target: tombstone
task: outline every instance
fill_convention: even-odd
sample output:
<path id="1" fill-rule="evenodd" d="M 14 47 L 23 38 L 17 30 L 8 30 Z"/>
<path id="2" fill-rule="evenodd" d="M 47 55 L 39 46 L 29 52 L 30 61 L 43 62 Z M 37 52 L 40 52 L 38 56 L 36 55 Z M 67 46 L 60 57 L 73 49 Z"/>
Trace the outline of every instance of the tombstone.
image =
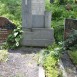
<path id="1" fill-rule="evenodd" d="M 65 23 L 64 30 L 64 39 L 65 41 L 68 37 L 72 29 L 77 29 L 77 20 L 73 19 L 65 19 Z"/>
<path id="2" fill-rule="evenodd" d="M 17 27 L 8 19 L 4 17 L 0 17 L 0 44 L 1 46 L 3 42 L 5 42 L 8 36 L 13 30 L 14 29 Z"/>
<path id="3" fill-rule="evenodd" d="M 50 12 L 46 12 L 45 9 L 45 0 L 22 0 L 22 28 L 24 32 L 23 33 L 22 45 L 29 46 L 47 46 L 52 44 L 53 41 L 54 43 L 54 36 L 53 38 L 54 33 L 53 29 L 51 27 L 51 13 Z"/>

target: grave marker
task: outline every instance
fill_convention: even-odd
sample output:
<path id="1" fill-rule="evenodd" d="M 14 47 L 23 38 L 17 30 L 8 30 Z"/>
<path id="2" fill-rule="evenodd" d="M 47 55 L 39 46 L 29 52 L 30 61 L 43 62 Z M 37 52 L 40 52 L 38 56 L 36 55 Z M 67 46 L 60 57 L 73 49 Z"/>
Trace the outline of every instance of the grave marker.
<path id="1" fill-rule="evenodd" d="M 5 42 L 8 36 L 13 30 L 13 29 L 17 28 L 15 26 L 11 21 L 4 17 L 0 17 L 0 45 L 4 42 Z"/>
<path id="2" fill-rule="evenodd" d="M 67 39 L 72 29 L 77 29 L 77 20 L 75 19 L 65 19 L 65 23 L 64 30 L 64 40 Z"/>
<path id="3" fill-rule="evenodd" d="M 54 36 L 53 38 L 54 33 L 52 28 L 51 27 L 51 13 L 45 11 L 45 0 L 22 0 L 22 28 L 24 32 L 23 34 L 22 45 L 31 46 L 46 46 L 51 45 L 54 40 Z"/>

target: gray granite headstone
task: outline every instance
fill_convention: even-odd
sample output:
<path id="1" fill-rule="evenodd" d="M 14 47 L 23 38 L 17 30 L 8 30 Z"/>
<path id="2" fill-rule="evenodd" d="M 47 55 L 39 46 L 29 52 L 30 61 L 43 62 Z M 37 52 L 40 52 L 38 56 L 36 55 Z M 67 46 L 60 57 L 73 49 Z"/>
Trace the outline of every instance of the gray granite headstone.
<path id="1" fill-rule="evenodd" d="M 32 0 L 22 0 L 22 23 L 23 29 L 24 27 L 27 28 L 32 28 Z"/>
<path id="2" fill-rule="evenodd" d="M 31 46 L 46 46 L 51 45 L 51 44 L 54 40 L 54 36 L 53 38 L 54 33 L 53 29 L 51 27 L 51 13 L 45 11 L 45 0 L 22 0 L 22 28 L 24 32 L 23 34 L 22 45 Z"/>

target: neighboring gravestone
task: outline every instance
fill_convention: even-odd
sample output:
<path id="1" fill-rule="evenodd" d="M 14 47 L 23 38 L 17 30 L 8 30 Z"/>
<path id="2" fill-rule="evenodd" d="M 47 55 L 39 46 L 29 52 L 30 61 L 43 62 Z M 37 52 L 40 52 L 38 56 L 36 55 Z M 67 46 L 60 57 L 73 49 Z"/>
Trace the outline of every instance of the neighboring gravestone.
<path id="1" fill-rule="evenodd" d="M 6 18 L 4 17 L 0 17 L 0 46 L 5 40 L 6 42 L 6 40 L 8 36 L 13 30 L 14 29 L 16 28 L 14 24 Z"/>
<path id="2" fill-rule="evenodd" d="M 73 19 L 65 19 L 65 23 L 64 30 L 64 40 L 67 39 L 72 29 L 77 29 L 77 20 Z"/>
<path id="3" fill-rule="evenodd" d="M 24 32 L 23 35 L 22 45 L 31 46 L 46 46 L 51 45 L 51 44 L 54 40 L 53 34 L 54 36 L 53 29 L 51 27 L 51 13 L 50 12 L 46 12 L 45 9 L 45 0 L 22 0 L 22 28 Z"/>

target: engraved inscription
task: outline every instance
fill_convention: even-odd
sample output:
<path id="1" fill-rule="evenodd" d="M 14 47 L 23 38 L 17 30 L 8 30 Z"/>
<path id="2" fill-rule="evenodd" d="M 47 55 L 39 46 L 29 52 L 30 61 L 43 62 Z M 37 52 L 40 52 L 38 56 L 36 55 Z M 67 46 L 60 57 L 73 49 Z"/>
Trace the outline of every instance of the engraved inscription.
<path id="1" fill-rule="evenodd" d="M 32 0 L 32 14 L 35 15 L 44 15 L 45 7 L 44 0 Z"/>
<path id="2" fill-rule="evenodd" d="M 6 40 L 9 33 L 10 32 L 6 29 L 0 29 L 0 44 L 4 42 Z"/>

